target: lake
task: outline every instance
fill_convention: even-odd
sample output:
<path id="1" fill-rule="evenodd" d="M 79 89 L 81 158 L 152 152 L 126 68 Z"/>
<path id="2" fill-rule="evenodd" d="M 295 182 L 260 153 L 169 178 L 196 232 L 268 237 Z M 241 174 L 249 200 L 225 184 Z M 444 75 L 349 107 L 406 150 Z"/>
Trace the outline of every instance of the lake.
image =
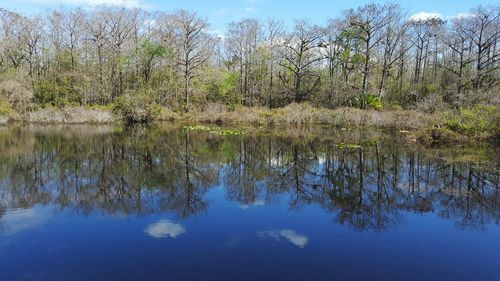
<path id="1" fill-rule="evenodd" d="M 175 280 L 419 280 L 500 280 L 500 216 L 499 157 L 494 148 L 426 150 L 405 140 L 400 134 L 366 130 L 344 130 L 324 128 L 268 131 L 252 130 L 241 136 L 220 136 L 206 131 L 188 130 L 164 124 L 150 128 L 106 126 L 43 126 L 31 125 L 0 128 L 0 280 Z"/>

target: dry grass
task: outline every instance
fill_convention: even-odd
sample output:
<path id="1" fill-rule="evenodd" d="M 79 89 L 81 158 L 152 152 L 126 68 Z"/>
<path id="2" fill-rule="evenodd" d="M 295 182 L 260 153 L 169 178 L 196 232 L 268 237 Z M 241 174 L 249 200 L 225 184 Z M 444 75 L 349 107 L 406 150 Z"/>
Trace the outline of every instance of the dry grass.
<path id="1" fill-rule="evenodd" d="M 432 127 L 436 124 L 440 123 L 441 120 L 437 114 L 432 115 L 414 111 L 405 111 L 401 110 L 391 111 L 362 110 L 353 108 L 340 108 L 333 110 L 320 108 L 316 108 L 308 104 L 291 104 L 285 107 L 271 110 L 261 107 L 241 107 L 237 108 L 233 111 L 228 111 L 224 106 L 212 106 L 202 112 L 192 112 L 182 115 L 170 114 L 170 120 L 178 120 L 188 122 L 197 122 L 234 125 L 237 124 L 249 124 L 266 126 L 305 125 L 317 124 L 341 127 L 374 127 L 378 128 L 407 129 L 413 130 L 428 127 Z"/>
<path id="2" fill-rule="evenodd" d="M 116 117 L 108 110 L 91 109 L 82 107 L 68 107 L 63 109 L 53 108 L 49 108 L 43 109 L 26 114 L 25 121 L 36 123 L 65 124 L 103 124 L 112 123 L 117 121 Z"/>

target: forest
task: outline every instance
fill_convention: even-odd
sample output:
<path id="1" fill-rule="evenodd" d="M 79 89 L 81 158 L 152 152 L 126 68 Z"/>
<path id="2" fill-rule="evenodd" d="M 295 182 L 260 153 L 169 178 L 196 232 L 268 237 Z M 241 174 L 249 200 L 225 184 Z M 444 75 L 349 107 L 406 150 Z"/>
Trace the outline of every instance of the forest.
<path id="1" fill-rule="evenodd" d="M 413 110 L 429 113 L 452 111 L 461 116 L 481 114 L 480 123 L 486 118 L 490 127 L 498 121 L 499 111 L 500 6 L 478 6 L 463 14 L 450 18 L 410 16 L 400 4 L 369 4 L 344 11 L 338 16 L 327 20 L 325 25 L 317 25 L 306 19 L 295 19 L 291 25 L 276 19 L 260 20 L 249 18 L 229 23 L 224 34 L 218 34 L 210 27 L 209 20 L 196 12 L 184 10 L 161 12 L 106 6 L 70 9 L 62 8 L 33 15 L 25 15 L 0 8 L 0 115 L 15 112 L 21 115 L 47 108 L 87 107 L 120 112 L 131 121 L 146 121 L 156 118 L 163 111 L 195 114 L 208 110 L 234 110 L 239 108 L 274 109 L 296 104 L 306 104 L 320 109 L 355 108 L 366 110 Z M 454 120 L 455 126 L 463 126 L 462 122 Z"/>

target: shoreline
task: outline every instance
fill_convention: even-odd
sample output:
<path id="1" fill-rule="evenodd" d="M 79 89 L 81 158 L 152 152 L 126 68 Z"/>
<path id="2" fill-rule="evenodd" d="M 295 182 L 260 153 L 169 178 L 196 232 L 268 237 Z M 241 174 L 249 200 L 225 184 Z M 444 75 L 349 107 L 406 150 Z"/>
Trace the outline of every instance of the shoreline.
<path id="1" fill-rule="evenodd" d="M 247 126 L 274 130 L 272 129 L 315 127 L 330 127 L 344 130 L 349 129 L 366 129 L 387 130 L 402 134 L 410 141 L 414 141 L 424 145 L 442 146 L 447 145 L 457 146 L 484 145 L 490 145 L 499 146 L 498 134 L 479 133 L 472 136 L 453 131 L 441 125 L 446 122 L 444 113 L 429 114 L 408 110 L 363 110 L 352 108 L 341 108 L 333 109 L 315 108 L 306 104 L 294 104 L 284 108 L 270 109 L 259 107 L 241 107 L 231 111 L 219 108 L 208 108 L 203 111 L 192 111 L 188 113 L 179 113 L 163 108 L 161 110 L 154 122 L 167 122 L 181 126 L 202 124 L 220 127 L 239 128 Z M 62 109 L 51 108 L 35 111 L 25 115 L 12 117 L 0 116 L 0 126 L 5 126 L 11 123 L 17 123 L 49 125 L 91 124 L 95 125 L 124 124 L 123 119 L 110 110 L 81 107 L 70 107 Z"/>

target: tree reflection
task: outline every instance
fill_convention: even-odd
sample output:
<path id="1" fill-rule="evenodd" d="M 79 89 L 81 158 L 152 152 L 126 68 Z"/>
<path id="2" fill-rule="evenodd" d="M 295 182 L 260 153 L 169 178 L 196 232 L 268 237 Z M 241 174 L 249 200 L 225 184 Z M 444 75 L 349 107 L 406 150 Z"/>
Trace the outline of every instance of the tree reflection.
<path id="1" fill-rule="evenodd" d="M 143 215 L 170 211 L 183 219 L 208 210 L 207 191 L 221 183 L 225 189 L 227 199 L 248 205 L 260 202 L 271 204 L 286 200 L 291 211 L 315 205 L 330 213 L 334 221 L 359 230 L 382 230 L 401 223 L 405 213 L 432 213 L 454 221 L 459 228 L 473 228 L 482 229 L 488 224 L 500 222 L 500 198 L 498 184 L 498 160 L 478 165 L 465 162 L 448 163 L 417 149 L 405 147 L 391 141 L 382 141 L 360 148 L 338 148 L 333 140 L 315 138 L 306 140 L 287 137 L 274 137 L 254 135 L 225 137 L 211 135 L 204 132 L 189 132 L 162 126 L 148 129 L 139 127 L 122 130 L 101 127 L 37 128 L 10 128 L 0 133 L 0 216 L 10 208 L 28 208 L 36 204 L 53 204 L 60 208 L 87 214 L 94 212 Z"/>

